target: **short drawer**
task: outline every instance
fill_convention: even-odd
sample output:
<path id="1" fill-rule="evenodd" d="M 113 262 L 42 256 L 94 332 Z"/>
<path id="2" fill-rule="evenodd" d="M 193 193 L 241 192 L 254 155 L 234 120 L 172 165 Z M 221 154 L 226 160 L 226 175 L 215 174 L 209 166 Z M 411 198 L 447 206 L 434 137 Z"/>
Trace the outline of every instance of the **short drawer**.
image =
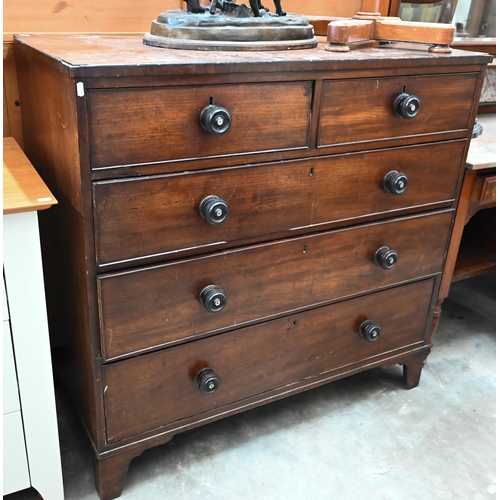
<path id="1" fill-rule="evenodd" d="M 356 227 L 236 249 L 196 258 L 122 272 L 105 274 L 98 277 L 98 290 L 103 356 L 108 359 L 216 332 L 337 300 L 341 298 L 440 272 L 442 268 L 453 210 Z M 225 307 L 218 312 L 209 312 L 200 301 L 200 294 L 210 284 L 220 288 L 228 298 Z M 399 259 L 392 269 L 384 269 L 374 262 L 376 252 L 383 247 L 387 247 L 399 253 Z"/>
<path id="2" fill-rule="evenodd" d="M 91 137 L 91 160 L 93 168 L 212 157 L 283 150 L 306 149 L 309 141 L 312 92 L 313 82 L 264 83 L 185 86 L 162 88 L 146 88 L 89 91 L 89 110 Z M 211 103 L 229 110 L 232 122 L 228 132 L 217 136 L 203 130 L 200 124 L 200 113 Z"/>
<path id="3" fill-rule="evenodd" d="M 233 403 L 258 394 L 295 383 L 334 370 L 342 371 L 360 361 L 424 343 L 434 280 L 426 280 L 283 318 L 109 365 L 104 367 L 105 400 L 108 442 L 112 442 L 143 433 L 182 419 Z M 220 387 L 212 394 L 203 394 L 195 382 L 197 373 L 208 366 L 221 378 Z M 368 319 L 379 325 L 381 333 L 376 341 L 367 341 L 359 335 L 359 326 Z"/>
<path id="4" fill-rule="evenodd" d="M 407 137 L 440 133 L 450 131 L 461 131 L 466 137 L 469 124 L 477 81 L 477 74 L 465 74 L 461 75 L 409 76 L 352 80 L 325 81 L 323 85 L 322 104 L 318 136 L 318 147 Z M 397 117 L 394 111 L 395 100 L 402 92 L 417 96 L 420 102 L 420 110 L 414 118 L 407 119 Z"/>
<path id="5" fill-rule="evenodd" d="M 489 175 L 479 175 L 476 177 L 471 198 L 471 202 L 478 203 L 481 208 L 486 208 L 490 207 L 495 206 L 496 202 L 496 174 L 491 174 Z"/>
<path id="6" fill-rule="evenodd" d="M 458 177 L 465 146 L 465 140 L 354 154 L 332 156 L 303 161 L 292 161 L 248 167 L 241 167 L 127 180 L 101 181 L 94 184 L 95 221 L 97 248 L 97 262 L 101 266 L 145 259 L 176 258 L 180 252 L 215 250 L 220 245 L 228 246 L 246 238 L 257 238 L 288 230 L 312 231 L 325 224 L 365 217 L 390 217 L 394 213 L 425 206 L 428 210 L 434 204 L 451 204 L 456 194 Z M 211 195 L 228 207 L 229 215 L 221 223 L 215 218 L 209 223 L 217 204 L 203 216 L 200 208 Z M 384 180 L 391 171 L 406 175 L 408 184 L 403 194 L 393 194 L 384 187 Z"/>

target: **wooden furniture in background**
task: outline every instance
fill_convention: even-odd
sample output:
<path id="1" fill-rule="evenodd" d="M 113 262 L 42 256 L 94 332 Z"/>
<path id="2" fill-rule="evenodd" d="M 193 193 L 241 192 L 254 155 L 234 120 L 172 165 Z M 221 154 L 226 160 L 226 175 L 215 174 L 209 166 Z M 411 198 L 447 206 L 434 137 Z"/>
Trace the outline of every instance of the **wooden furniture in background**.
<path id="1" fill-rule="evenodd" d="M 50 326 L 55 358 L 62 381 L 69 386 L 93 444 L 97 490 L 103 500 L 120 496 L 129 461 L 150 447 L 168 442 L 175 434 L 375 366 L 402 364 L 404 385 L 415 388 L 430 347 L 429 331 L 488 55 L 461 52 L 443 56 L 397 46 L 369 48 L 346 54 L 326 52 L 325 45 L 302 51 L 232 53 L 159 49 L 143 45 L 141 37 L 109 37 L 19 36 L 14 42 L 21 97 L 26 152 L 60 203 L 40 218 Z M 423 102 L 420 111 L 398 116 L 408 100 Z"/>
<path id="2" fill-rule="evenodd" d="M 384 41 L 421 43 L 430 45 L 428 51 L 433 52 L 451 52 L 450 45 L 454 39 L 455 28 L 448 24 L 427 23 L 402 21 L 399 17 L 388 17 L 382 16 L 379 10 L 379 0 L 363 0 L 360 11 L 351 19 L 345 19 L 333 20 L 327 27 L 327 41 L 331 43 L 326 49 L 332 51 L 349 51 L 351 47 L 358 47 L 362 44 L 373 41 Z"/>
<path id="3" fill-rule="evenodd" d="M 38 227 L 37 211 L 46 209 L 57 203 L 13 138 L 4 138 L 3 147 L 4 158 L 3 169 L 3 215 L 4 327 L 3 371 L 4 375 L 3 424 L 3 495 L 33 486 L 46 500 L 63 500 L 63 488 L 50 351 Z"/>
<path id="4" fill-rule="evenodd" d="M 496 114 L 481 115 L 480 119 L 484 128 L 483 134 L 472 140 L 469 151 L 466 164 L 466 171 L 460 195 L 455 223 L 452 233 L 437 302 L 433 332 L 437 327 L 441 312 L 441 305 L 448 295 L 451 283 L 457 281 L 496 270 L 496 216 L 495 212 L 496 202 Z"/>

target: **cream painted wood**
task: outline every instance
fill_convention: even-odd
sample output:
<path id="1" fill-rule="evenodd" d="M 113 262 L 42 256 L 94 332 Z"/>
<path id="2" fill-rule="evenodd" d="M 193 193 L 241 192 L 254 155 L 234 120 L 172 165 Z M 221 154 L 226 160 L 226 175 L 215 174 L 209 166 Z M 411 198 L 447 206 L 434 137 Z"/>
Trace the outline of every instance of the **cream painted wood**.
<path id="1" fill-rule="evenodd" d="M 3 320 L 6 321 L 9 319 L 9 314 L 8 310 L 7 297 L 5 287 L 5 281 L 3 281 Z"/>
<path id="2" fill-rule="evenodd" d="M 4 273 L 7 292 L 14 353 L 16 364 L 20 398 L 31 484 L 45 500 L 63 500 L 63 486 L 50 351 L 45 302 L 40 246 L 39 241 L 37 211 L 5 215 L 3 219 L 4 227 Z M 9 449 L 14 443 L 4 441 L 4 454 L 17 453 L 19 449 Z"/>
<path id="3" fill-rule="evenodd" d="M 3 494 L 6 495 L 24 489 L 29 488 L 31 484 L 29 474 L 21 413 L 19 411 L 3 416 Z"/>
<path id="4" fill-rule="evenodd" d="M 10 330 L 10 325 L 8 321 L 4 321 L 3 326 L 3 414 L 5 415 L 20 410 L 19 396 L 16 372 Z"/>

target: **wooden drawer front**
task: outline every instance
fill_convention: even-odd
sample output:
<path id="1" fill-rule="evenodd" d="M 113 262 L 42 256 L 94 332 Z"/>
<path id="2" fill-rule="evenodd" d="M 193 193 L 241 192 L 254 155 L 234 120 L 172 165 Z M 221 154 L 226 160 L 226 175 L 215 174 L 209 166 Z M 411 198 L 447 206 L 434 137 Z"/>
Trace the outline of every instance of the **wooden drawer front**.
<path id="1" fill-rule="evenodd" d="M 310 132 L 310 119 L 312 92 L 312 82 L 301 82 L 285 83 L 271 83 L 210 86 L 200 86 L 102 91 L 89 92 L 92 164 L 94 168 L 117 165 L 134 164 L 268 151 L 307 148 Z M 218 136 L 212 135 L 200 128 L 200 112 L 208 105 L 211 96 L 215 105 L 225 107 L 231 113 L 232 125 L 225 134 Z"/>
<path id="2" fill-rule="evenodd" d="M 120 273 L 103 275 L 97 279 L 104 355 L 107 359 L 198 336 L 309 307 L 351 295 L 441 271 L 453 211 L 357 227 L 244 248 L 192 259 Z M 208 312 L 199 301 L 200 292 L 207 286 L 212 284 L 221 288 L 227 295 L 227 304 L 219 313 Z M 387 246 L 399 252 L 399 260 L 393 269 L 385 270 L 374 264 L 374 255 L 381 246 Z"/>
<path id="3" fill-rule="evenodd" d="M 260 166 L 231 168 L 193 173 L 160 176 L 132 180 L 96 182 L 94 187 L 96 239 L 99 243 L 97 249 L 97 263 L 103 265 L 151 257 L 174 257 L 181 251 L 214 249 L 219 245 L 305 226 L 312 231 L 315 225 L 386 213 L 391 216 L 394 211 L 436 203 L 451 202 L 455 195 L 465 141 L 460 141 L 372 152 L 364 154 L 344 155 Z M 229 205 L 229 217 L 220 224 L 212 225 L 200 216 L 199 205 L 208 195 L 216 195 Z M 407 190 L 401 195 L 392 194 L 383 189 L 383 178 L 393 169 L 407 174 L 409 181 Z"/>
<path id="4" fill-rule="evenodd" d="M 112 442 L 145 432 L 190 416 L 199 414 L 258 394 L 303 380 L 335 369 L 344 368 L 362 360 L 420 343 L 424 340 L 434 280 L 419 282 L 257 325 L 109 365 L 104 367 L 104 383 L 107 387 L 105 398 L 108 440 Z M 222 383 L 215 393 L 207 396 L 200 392 L 194 381 L 197 372 L 208 365 L 221 377 Z M 358 331 L 360 324 L 368 318 L 380 325 L 382 334 L 375 342 L 369 342 L 360 337 Z"/>
<path id="5" fill-rule="evenodd" d="M 478 176 L 478 180 L 480 185 L 479 203 L 485 207 L 492 206 L 496 203 L 496 175 L 488 175 L 486 176 Z"/>
<path id="6" fill-rule="evenodd" d="M 465 137 L 468 128 L 477 78 L 477 74 L 465 74 L 460 77 L 453 75 L 402 77 L 375 79 L 327 81 L 323 84 L 322 106 L 318 139 L 318 147 L 325 146 L 437 133 L 448 131 L 462 131 Z M 416 117 L 410 119 L 398 118 L 394 113 L 394 102 L 405 86 L 408 94 L 417 96 L 420 101 L 420 110 Z"/>

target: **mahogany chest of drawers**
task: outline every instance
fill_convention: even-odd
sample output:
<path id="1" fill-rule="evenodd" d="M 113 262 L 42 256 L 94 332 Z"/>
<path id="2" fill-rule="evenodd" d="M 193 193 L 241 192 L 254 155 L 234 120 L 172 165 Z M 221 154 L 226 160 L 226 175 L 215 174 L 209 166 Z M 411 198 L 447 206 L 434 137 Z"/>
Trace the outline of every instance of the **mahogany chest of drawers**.
<path id="1" fill-rule="evenodd" d="M 344 53 L 325 52 L 324 45 L 304 51 L 232 53 L 171 50 L 143 46 L 140 37 L 65 36 L 18 36 L 14 42 L 27 154 L 60 203 L 40 220 L 51 336 L 57 370 L 73 395 L 95 450 L 96 485 L 102 500 L 120 496 L 129 461 L 149 447 L 169 441 L 174 434 L 375 366 L 402 365 L 405 386 L 415 387 L 431 345 L 430 328 L 485 67 L 490 56 L 456 51 L 448 55 L 428 54 L 425 48 L 388 45 Z"/>

